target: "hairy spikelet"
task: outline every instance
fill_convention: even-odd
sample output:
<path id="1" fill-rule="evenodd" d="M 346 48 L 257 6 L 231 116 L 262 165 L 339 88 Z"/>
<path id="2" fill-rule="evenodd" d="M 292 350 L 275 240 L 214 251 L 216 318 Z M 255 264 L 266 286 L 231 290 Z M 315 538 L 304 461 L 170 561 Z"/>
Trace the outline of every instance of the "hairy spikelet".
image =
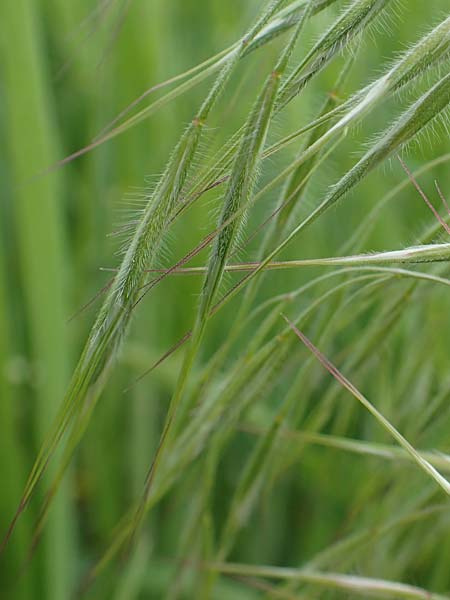
<path id="1" fill-rule="evenodd" d="M 437 65 L 450 57 L 450 17 L 447 17 L 430 32 L 414 45 L 405 54 L 393 67 L 391 71 L 392 86 L 395 91 L 402 87 L 417 77 L 431 67 Z"/>
<path id="2" fill-rule="evenodd" d="M 367 86 L 357 92 L 349 99 L 319 117 L 304 127 L 280 140 L 266 150 L 266 155 L 270 156 L 284 148 L 302 135 L 309 131 L 318 129 L 325 133 L 317 139 L 317 135 L 313 136 L 314 142 L 307 145 L 307 151 L 301 152 L 297 160 L 286 170 L 287 174 L 296 169 L 315 152 L 331 136 L 353 122 L 357 122 L 377 103 L 386 99 L 392 94 L 400 91 L 410 83 L 424 74 L 428 73 L 434 68 L 446 63 L 449 57 L 450 31 L 450 17 L 439 24 L 428 34 L 423 37 L 406 52 L 381 76 Z M 329 127 L 328 122 L 337 117 L 342 117 L 334 127 Z"/>
<path id="3" fill-rule="evenodd" d="M 410 82 L 419 77 L 422 73 L 443 62 L 448 58 L 450 51 L 450 18 L 447 18 L 403 55 L 392 67 L 386 76 L 390 80 L 389 88 L 385 93 L 391 93 L 401 89 Z M 277 216 L 285 224 L 295 205 L 295 198 L 299 197 L 304 187 L 305 176 L 309 172 L 314 159 L 311 159 L 300 165 L 291 175 L 285 187 L 283 195 L 280 200 L 280 206 L 289 202 L 289 207 Z M 313 131 L 307 146 L 310 146 L 317 141 L 326 130 L 327 123 L 323 123 Z M 318 121 L 332 109 L 333 101 L 333 95 L 326 102 Z M 335 90 L 339 96 L 339 89 L 347 73 L 345 69 L 335 87 Z M 356 100 L 356 96 L 349 103 Z"/>
<path id="4" fill-rule="evenodd" d="M 254 109 L 245 131 L 242 144 L 237 154 L 227 190 L 224 199 L 222 213 L 219 220 L 219 227 L 228 222 L 244 203 L 248 201 L 251 196 L 256 180 L 258 165 L 266 137 L 271 114 L 278 89 L 280 74 L 276 69 L 271 75 L 263 92 Z M 209 309 L 235 235 L 237 223 L 233 222 L 223 228 L 214 245 L 210 263 L 210 271 L 205 281 L 204 290 L 205 305 L 201 309 L 202 319 Z"/>
<path id="5" fill-rule="evenodd" d="M 298 172 L 302 165 L 309 161 L 332 139 L 360 121 L 376 105 L 428 70 L 448 58 L 448 45 L 450 41 L 450 18 L 447 18 L 407 52 L 383 75 L 336 110 L 330 113 L 337 114 L 344 109 L 347 111 L 334 125 L 330 127 L 318 138 L 314 137 L 314 141 L 303 150 L 296 159 L 270 182 L 266 187 L 266 191 L 292 174 Z M 282 148 L 306 130 L 302 130 L 289 136 L 275 145 L 276 151 Z M 328 117 L 319 117 L 314 123 L 314 127 L 321 127 Z M 273 150 L 269 149 L 267 154 L 271 154 Z M 431 114 L 428 122 L 433 120 Z M 429 99 L 428 106 L 433 101 Z M 419 127 L 418 131 L 426 129 Z M 409 139 L 414 139 L 414 133 Z"/>
<path id="6" fill-rule="evenodd" d="M 391 0 L 356 0 L 349 5 L 332 25 L 321 37 L 297 68 L 293 72 L 283 86 L 280 95 L 279 106 L 283 107 L 295 97 L 304 87 L 310 79 L 329 63 L 331 59 L 345 47 L 349 45 L 362 30 L 366 30 L 367 26 L 387 7 Z"/>
<path id="7" fill-rule="evenodd" d="M 317 216 L 344 195 L 362 179 L 365 175 L 393 153 L 407 144 L 445 109 L 450 102 L 450 73 L 438 82 L 408 109 L 399 119 L 379 140 L 366 154 L 333 189 L 329 196 L 324 201 L 317 210 Z"/>

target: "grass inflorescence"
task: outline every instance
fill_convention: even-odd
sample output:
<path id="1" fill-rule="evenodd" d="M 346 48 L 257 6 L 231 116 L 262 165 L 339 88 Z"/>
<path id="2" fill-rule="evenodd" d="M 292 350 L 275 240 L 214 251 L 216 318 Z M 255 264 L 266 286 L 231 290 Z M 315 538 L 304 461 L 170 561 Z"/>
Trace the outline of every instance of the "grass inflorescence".
<path id="1" fill-rule="evenodd" d="M 21 292 L 11 296 L 0 289 L 2 314 L 17 301 L 25 307 L 26 323 L 17 343 L 7 320 L 0 319 L 5 334 L 0 347 L 5 375 L 0 382 L 2 426 L 1 464 L 11 489 L 4 502 L 8 515 L 0 560 L 7 556 L 8 584 L 39 560 L 48 570 L 37 587 L 18 586 L 20 597 L 62 597 L 76 591 L 97 598 L 231 598 L 364 597 L 445 598 L 450 588 L 448 506 L 450 461 L 447 435 L 449 422 L 448 319 L 450 240 L 448 189 L 448 118 L 450 102 L 450 20 L 443 0 L 424 25 L 412 8 L 389 0 L 274 0 L 250 3 L 254 22 L 222 50 L 205 49 L 206 58 L 186 69 L 186 61 L 131 102 L 120 95 L 113 103 L 115 116 L 87 146 L 55 163 L 53 121 L 46 105 L 44 65 L 25 86 L 40 120 L 30 132 L 38 177 L 31 181 L 47 221 L 48 239 L 32 237 L 37 211 L 19 184 L 17 208 L 6 208 L 25 229 L 19 240 L 1 240 L 9 256 L 20 246 Z M 48 173 L 72 161 L 75 176 L 87 176 L 74 160 L 86 153 L 91 161 L 106 143 L 132 145 L 143 131 L 138 153 L 123 151 L 124 173 L 147 169 L 147 151 L 161 144 L 161 154 L 148 160 L 161 174 L 129 203 L 137 209 L 120 229 L 119 265 L 105 267 L 112 277 L 95 298 L 101 304 L 88 332 L 81 332 L 73 349 L 82 347 L 64 396 L 59 391 L 70 360 L 65 354 L 68 337 L 48 312 L 53 297 L 57 323 L 65 305 L 57 273 L 65 228 L 54 201 L 65 172 Z M 21 495 L 16 499 L 25 463 L 13 425 L 25 419 L 12 408 L 17 380 L 37 397 L 39 450 Z M 120 30 L 128 21 L 132 32 L 145 31 L 131 5 L 106 2 L 87 21 L 116 17 L 97 64 L 103 65 L 114 38 L 121 57 Z M 16 136 L 22 136 L 20 115 L 12 108 L 21 91 L 11 60 L 7 60 L 12 159 L 11 170 L 19 179 L 30 178 Z M 160 23 L 174 11 L 195 11 L 197 42 L 205 44 L 214 13 L 234 18 L 232 9 L 215 2 L 196 7 L 171 7 L 157 0 Z M 36 363 L 20 371 L 9 354 L 13 346 L 25 346 Z M 71 243 L 81 245 L 87 203 L 76 207 Z M 63 60 L 83 82 L 92 61 L 81 57 Z M 51 540 L 58 554 L 59 579 L 48 585 Z M 31 51 L 22 39 L 21 62 L 31 61 L 39 46 L 37 36 Z M 154 58 L 169 44 L 155 28 Z M 140 57 L 138 40 L 124 28 L 125 43 Z M 13 32 L 21 30 L 8 3 L 4 11 Z M 17 478 L 2 456 L 16 452 Z M 126 558 L 113 578 L 104 576 L 120 557 Z M 76 482 L 77 503 L 69 500 L 67 482 Z M 74 513 L 82 525 L 79 541 L 74 542 Z M 106 234 L 107 208 L 95 213 Z M 34 12 L 24 0 L 21 14 L 32 22 Z M 99 181 L 105 154 L 88 181 Z M 177 127 L 165 111 L 170 106 L 180 117 Z M 433 142 L 427 149 L 420 142 L 431 133 Z M 402 11 L 405 26 L 392 16 Z M 36 289 L 36 304 L 25 299 Z M 0 262 L 0 282 L 8 279 Z M 396 30 L 409 42 L 398 44 Z M 161 110 L 161 122 L 149 118 Z M 79 316 L 69 325 L 78 330 Z M 64 535 L 71 536 L 65 552 Z"/>

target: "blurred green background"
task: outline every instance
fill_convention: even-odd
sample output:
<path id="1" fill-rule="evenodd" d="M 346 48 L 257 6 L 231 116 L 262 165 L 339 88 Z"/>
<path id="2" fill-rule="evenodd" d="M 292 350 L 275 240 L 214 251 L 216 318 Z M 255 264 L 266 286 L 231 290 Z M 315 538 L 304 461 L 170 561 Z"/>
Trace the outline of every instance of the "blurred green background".
<path id="1" fill-rule="evenodd" d="M 204 95 L 209 81 L 190 91 L 135 128 L 69 164 L 42 175 L 46 168 L 90 142 L 121 110 L 151 85 L 185 70 L 236 41 L 261 6 L 260 0 L 95 0 L 2 0 L 0 7 L 0 474 L 0 533 L 6 531 L 32 463 L 59 404 L 96 312 L 94 305 L 68 323 L 69 318 L 107 282 L 110 275 L 98 268 L 117 266 L 119 244 L 109 235 L 123 219 L 121 201 L 160 173 L 174 144 Z M 67 599 L 87 566 L 106 545 L 116 524 L 139 491 L 157 441 L 179 364 L 179 353 L 125 394 L 123 390 L 190 328 L 201 282 L 198 277 L 168 279 L 142 302 L 123 352 L 56 503 L 37 554 L 17 581 L 31 542 L 36 510 L 26 511 L 0 563 L 2 598 Z M 296 566 L 339 536 L 355 513 L 387 496 L 385 514 L 389 514 L 389 485 L 382 489 L 382 464 L 313 447 L 276 484 L 237 543 L 233 559 Z M 448 389 L 450 300 L 446 287 L 415 298 L 388 338 L 377 343 L 359 383 L 370 398 L 383 398 L 383 405 L 415 437 L 407 412 Z M 139 546 L 142 564 L 134 563 L 137 574 L 124 567 L 112 592 L 100 585 L 97 598 L 164 598 L 177 551 L 184 504 L 189 502 L 195 478 L 190 477 L 153 511 Z M 346 87 L 346 95 L 376 76 L 401 51 L 448 12 L 448 0 L 410 0 L 397 5 L 396 13 L 367 36 Z M 360 184 L 352 197 L 288 249 L 287 257 L 332 256 L 352 233 L 370 208 L 405 177 L 397 160 L 393 160 Z M 427 539 L 425 527 L 416 532 L 411 546 L 398 550 L 398 566 L 384 561 L 382 546 L 364 558 L 375 576 L 402 577 L 406 570 L 416 583 L 444 592 L 450 585 L 450 537 L 448 520 L 438 526 L 448 540 L 440 545 L 440 562 L 434 559 L 433 539 Z M 414 244 L 433 218 L 415 191 L 409 186 L 383 209 L 364 250 L 388 250 Z M 211 125 L 217 147 L 243 122 L 257 89 L 277 54 L 277 41 L 247 59 L 234 79 L 233 90 L 215 111 Z M 368 141 L 385 126 L 387 111 L 395 116 L 400 101 L 395 98 L 373 113 L 333 155 L 307 192 L 314 200 L 359 157 Z M 319 110 L 337 75 L 338 59 L 276 121 L 271 140 L 300 127 Z M 182 218 L 168 241 L 164 267 L 195 245 L 213 224 L 217 196 L 211 195 Z M 234 468 L 252 440 L 241 433 L 225 458 L 216 492 L 218 516 L 233 488 Z M 411 147 L 406 159 L 412 169 L 450 151 L 448 133 L 438 128 L 438 134 Z M 261 294 L 269 296 L 291 289 L 311 275 L 302 272 L 267 275 Z M 211 323 L 203 354 L 208 355 L 226 335 L 234 311 L 233 304 Z M 424 187 L 434 198 L 433 180 L 438 180 L 446 196 L 450 195 L 449 168 L 444 162 L 420 178 Z M 340 1 L 312 21 L 303 42 L 308 47 L 343 5 Z M 254 598 L 262 596 L 236 582 L 225 581 L 216 598 Z M 369 314 L 350 322 L 343 335 L 341 349 L 355 342 L 372 318 Z M 256 221 L 268 213 L 270 198 L 254 211 Z M 437 438 L 441 452 L 450 450 L 445 431 Z M 260 411 L 268 410 L 277 398 L 269 393 Z M 274 158 L 264 176 L 276 172 L 280 159 Z M 397 473 L 406 487 L 420 484 Z M 343 434 L 356 424 L 337 424 Z M 434 442 L 417 436 L 421 446 Z M 435 417 L 447 425 L 448 414 Z"/>

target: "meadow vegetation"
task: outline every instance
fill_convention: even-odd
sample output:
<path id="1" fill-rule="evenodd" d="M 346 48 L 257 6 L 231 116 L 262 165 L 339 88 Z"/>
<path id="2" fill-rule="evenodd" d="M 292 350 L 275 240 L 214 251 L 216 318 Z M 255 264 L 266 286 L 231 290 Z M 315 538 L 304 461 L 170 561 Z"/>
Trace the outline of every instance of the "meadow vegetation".
<path id="1" fill-rule="evenodd" d="M 441 599 L 450 597 L 450 372 L 449 368 L 450 246 L 450 14 L 447 0 L 250 0 L 186 0 L 182 2 L 113 0 L 67 3 L 60 0 L 3 0 L 1 7 L 0 171 L 2 184 L 0 258 L 0 573 L 6 598 L 59 600 L 73 597 L 130 599 L 382 598 Z"/>

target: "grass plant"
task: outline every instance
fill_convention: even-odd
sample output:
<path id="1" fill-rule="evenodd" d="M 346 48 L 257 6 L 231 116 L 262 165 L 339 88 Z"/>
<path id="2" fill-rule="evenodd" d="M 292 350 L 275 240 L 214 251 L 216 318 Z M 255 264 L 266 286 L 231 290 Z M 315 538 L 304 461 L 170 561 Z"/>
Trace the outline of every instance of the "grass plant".
<path id="1" fill-rule="evenodd" d="M 0 569 L 8 598 L 145 598 L 242 600 L 286 598 L 450 598 L 449 456 L 450 386 L 448 371 L 450 224 L 449 194 L 450 18 L 446 0 L 426 6 L 419 0 L 314 0 L 190 1 L 173 5 L 157 0 L 149 8 L 118 0 L 69 7 L 59 0 L 6 2 L 0 8 L 4 101 L 0 105 L 0 128 L 6 140 L 0 171 L 4 178 L 0 248 L 0 443 L 2 541 Z M 116 224 L 111 203 L 151 172 L 158 173 L 123 201 L 126 219 Z"/>

